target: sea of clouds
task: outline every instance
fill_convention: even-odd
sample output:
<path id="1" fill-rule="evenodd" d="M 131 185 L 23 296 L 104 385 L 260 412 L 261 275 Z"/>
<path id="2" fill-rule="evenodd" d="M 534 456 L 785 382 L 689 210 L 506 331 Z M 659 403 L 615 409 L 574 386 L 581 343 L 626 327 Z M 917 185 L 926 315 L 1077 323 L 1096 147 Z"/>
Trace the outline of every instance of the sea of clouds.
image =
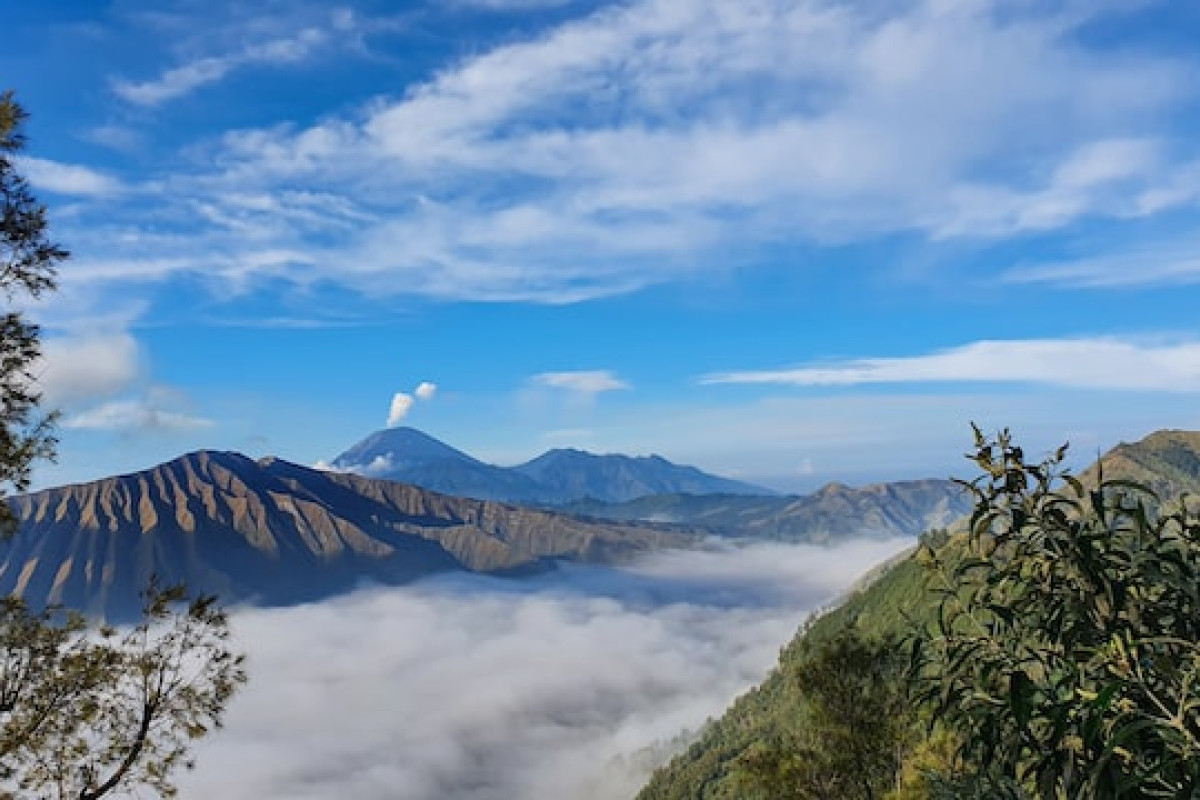
<path id="1" fill-rule="evenodd" d="M 870 566 L 913 544 L 911 539 L 851 542 L 833 548 L 771 544 L 659 553 L 622 568 L 569 565 L 538 578 L 518 581 L 467 575 L 440 576 L 400 588 L 368 588 L 324 603 L 277 609 L 235 610 L 233 627 L 249 656 L 250 684 L 231 706 L 226 726 L 199 746 L 197 768 L 181 780 L 182 798 L 402 800 L 626 800 L 632 797 L 683 730 L 695 730 L 768 672 L 782 647 L 809 613 L 839 597 Z"/>

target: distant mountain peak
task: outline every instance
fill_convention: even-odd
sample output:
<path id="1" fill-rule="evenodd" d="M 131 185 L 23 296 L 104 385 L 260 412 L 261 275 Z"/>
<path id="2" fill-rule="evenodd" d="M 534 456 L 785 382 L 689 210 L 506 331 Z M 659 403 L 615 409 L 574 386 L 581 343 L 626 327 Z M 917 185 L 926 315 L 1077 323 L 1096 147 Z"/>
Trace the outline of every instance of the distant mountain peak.
<path id="1" fill-rule="evenodd" d="M 411 427 L 395 427 L 374 432 L 335 458 L 330 465 L 336 470 L 353 472 L 369 477 L 399 481 L 455 496 L 520 503 L 538 503 L 550 499 L 537 483 L 518 473 L 483 462 L 423 432 Z"/>
<path id="2" fill-rule="evenodd" d="M 383 475 L 391 471 L 418 467 L 441 462 L 459 462 L 481 464 L 477 459 L 415 428 L 404 426 L 376 430 L 332 461 L 334 468 L 359 472 L 370 475 Z"/>
<path id="3" fill-rule="evenodd" d="M 514 469 L 552 490 L 560 502 L 568 503 L 588 498 L 608 502 L 622 502 L 645 496 L 677 493 L 692 494 L 772 495 L 771 490 L 703 472 L 695 467 L 675 464 L 659 455 L 631 456 L 620 454 L 600 455 L 572 448 L 557 448 L 546 452 Z"/>
<path id="4" fill-rule="evenodd" d="M 706 473 L 694 467 L 675 464 L 657 454 L 634 456 L 619 454 L 597 454 L 573 447 L 554 448 L 525 463 L 508 468 L 487 464 L 414 428 L 400 427 L 374 432 L 331 461 L 335 470 L 355 472 L 366 476 L 401 481 L 448 494 L 519 503 L 561 505 L 588 498 L 615 503 L 653 494 L 675 493 L 696 494 L 775 495 L 768 489 Z"/>

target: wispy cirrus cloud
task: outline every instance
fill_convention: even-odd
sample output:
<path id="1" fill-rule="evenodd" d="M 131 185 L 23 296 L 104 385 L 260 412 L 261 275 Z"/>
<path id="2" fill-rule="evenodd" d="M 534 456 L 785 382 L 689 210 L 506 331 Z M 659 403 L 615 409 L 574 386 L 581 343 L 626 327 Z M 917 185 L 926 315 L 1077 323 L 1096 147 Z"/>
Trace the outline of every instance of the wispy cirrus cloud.
<path id="1" fill-rule="evenodd" d="M 1007 271 L 1000 277 L 1004 282 L 1018 284 L 1043 284 L 1064 287 L 1103 289 L 1164 285 L 1186 285 L 1200 283 L 1200 240 L 1178 239 L 1137 247 L 1125 247 L 1117 252 L 1078 260 L 1018 266 Z"/>
<path id="2" fill-rule="evenodd" d="M 1152 139 L 1111 139 L 1085 143 L 1054 167 L 1045 185 L 1027 190 L 995 185 L 965 185 L 955 189 L 957 210 L 934 229 L 935 236 L 976 235 L 1002 235 L 1030 231 L 1059 229 L 1084 216 L 1141 217 L 1158 210 L 1164 204 L 1172 206 L 1193 200 L 1197 195 L 1178 194 L 1168 199 L 1163 193 L 1164 187 L 1171 183 L 1169 161 L 1164 157 L 1162 143 Z"/>
<path id="3" fill-rule="evenodd" d="M 755 263 L 778 243 L 829 243 L 905 233 L 936 241 L 949 238 L 994 239 L 1065 228 L 1091 218 L 1129 219 L 1194 206 L 1197 194 L 1179 181 L 1180 167 L 1200 158 L 1194 143 L 1174 135 L 1172 113 L 1197 98 L 1188 56 L 1107 50 L 1078 36 L 1084 26 L 1122 13 L 1109 4 L 1024 4 L 1014 10 L 997 2 L 830 3 L 823 0 L 751 0 L 741 3 L 639 0 L 582 9 L 569 21 L 536 28 L 448 62 L 403 88 L 302 125 L 289 123 L 227 132 L 204 148 L 213 157 L 163 176 L 160 215 L 179 228 L 186 263 L 153 272 L 159 281 L 183 272 L 218 276 L 239 287 L 264 275 L 304 285 L 325 281 L 374 297 L 401 294 L 469 301 L 571 303 Z M 298 58 L 322 46 L 317 28 L 310 41 L 298 34 L 191 61 L 127 91 L 149 103 L 162 101 L 249 64 Z M 154 259 L 152 251 L 120 237 L 104 236 L 95 260 L 135 264 Z M 272 263 L 256 257 L 263 252 L 303 255 Z"/>
<path id="4" fill-rule="evenodd" d="M 152 107 L 186 95 L 204 86 L 221 81 L 234 71 L 252 66 L 280 66 L 303 62 L 328 45 L 334 36 L 346 34 L 354 25 L 354 16 L 343 8 L 330 13 L 326 27 L 307 27 L 279 36 L 244 43 L 220 54 L 197 57 L 165 70 L 153 78 L 141 81 L 118 78 L 111 81 L 112 91 L 120 98 L 134 105 Z"/>
<path id="5" fill-rule="evenodd" d="M 905 357 L 867 358 L 782 369 L 715 373 L 701 378 L 704 384 L 774 384 L 800 386 L 851 386 L 875 384 L 938 383 L 1030 383 L 1079 388 L 1179 392 L 1200 392 L 1200 343 L 1193 341 L 1168 344 L 1156 344 L 1113 338 L 1083 338 L 980 341 L 930 354 Z"/>
<path id="6" fill-rule="evenodd" d="M 533 385 L 562 390 L 591 397 L 606 392 L 631 388 L 629 384 L 608 370 L 592 370 L 586 371 L 546 372 L 534 376 L 529 380 Z"/>

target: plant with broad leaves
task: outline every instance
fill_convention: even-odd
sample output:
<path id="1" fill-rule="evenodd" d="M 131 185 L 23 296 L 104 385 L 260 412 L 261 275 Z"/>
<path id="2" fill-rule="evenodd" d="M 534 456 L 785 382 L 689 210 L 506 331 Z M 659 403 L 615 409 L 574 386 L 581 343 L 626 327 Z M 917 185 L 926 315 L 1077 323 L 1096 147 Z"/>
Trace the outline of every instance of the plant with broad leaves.
<path id="1" fill-rule="evenodd" d="M 1099 476 L 1088 486 L 1064 469 L 1065 446 L 1041 463 L 1029 463 L 1006 430 L 989 439 L 977 427 L 974 458 L 983 474 L 965 485 L 977 499 L 966 536 L 924 554 L 940 595 L 936 623 L 914 636 L 912 670 L 918 698 L 934 710 L 934 719 L 960 736 L 962 769 L 938 783 L 954 796 L 1065 798 L 1194 797 L 1200 790 L 1200 513 L 1186 497 L 1168 510 L 1144 487 Z"/>

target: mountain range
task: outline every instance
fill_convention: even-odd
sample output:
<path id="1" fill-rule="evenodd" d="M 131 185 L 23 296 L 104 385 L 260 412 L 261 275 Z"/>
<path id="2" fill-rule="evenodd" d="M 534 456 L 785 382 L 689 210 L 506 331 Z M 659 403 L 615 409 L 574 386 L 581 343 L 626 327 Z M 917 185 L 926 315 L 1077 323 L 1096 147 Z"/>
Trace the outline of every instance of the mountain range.
<path id="1" fill-rule="evenodd" d="M 0 591 L 21 595 L 37 607 L 57 603 L 111 619 L 130 618 L 140 607 L 138 592 L 154 574 L 163 583 L 185 582 L 194 592 L 215 593 L 228 603 L 286 604 L 321 599 L 367 581 L 391 584 L 450 570 L 511 574 L 538 569 L 557 559 L 611 563 L 651 549 L 693 546 L 708 535 L 824 543 L 852 536 L 910 535 L 947 524 L 966 510 L 967 499 L 958 486 L 948 481 L 909 481 L 854 489 L 836 483 L 806 497 L 738 494 L 755 488 L 656 457 L 599 456 L 575 450 L 553 450 L 525 464 L 508 469 L 489 465 L 413 429 L 399 428 L 375 433 L 341 455 L 330 470 L 312 469 L 275 458 L 255 460 L 233 452 L 199 451 L 141 472 L 16 496 L 8 500 L 19 522 L 15 536 L 0 543 Z M 526 506 L 461 496 L 474 494 L 524 500 Z M 414 478 L 443 487 L 454 495 L 415 486 Z M 375 477 L 367 477 L 348 470 L 355 463 Z M 549 508 L 549 498 L 576 500 Z"/>
<path id="2" fill-rule="evenodd" d="M 400 481 L 447 494 L 523 504 L 558 505 L 585 500 L 618 503 L 649 495 L 676 493 L 771 496 L 775 493 L 768 489 L 706 473 L 694 467 L 675 464 L 659 456 L 634 457 L 617 454 L 598 455 L 575 449 L 553 449 L 523 464 L 507 468 L 489 464 L 413 428 L 399 427 L 376 431 L 335 458 L 330 465 L 335 470 Z"/>
<path id="3" fill-rule="evenodd" d="M 671 523 L 723 536 L 796 542 L 825 543 L 857 536 L 879 537 L 916 535 L 931 528 L 946 527 L 971 509 L 971 495 L 953 481 L 928 479 L 877 484 L 856 488 L 832 482 L 811 495 L 799 496 L 692 495 L 684 494 L 651 495 L 622 503 L 604 503 L 590 499 L 565 505 L 560 510 L 583 516 L 613 520 Z"/>
<path id="4" fill-rule="evenodd" d="M 406 484 L 308 468 L 274 458 L 255 461 L 237 453 L 201 451 L 141 472 L 16 496 L 9 501 L 20 524 L 13 538 L 0 542 L 0 592 L 21 595 L 33 605 L 60 604 L 112 619 L 127 619 L 141 607 L 138 592 L 154 574 L 164 585 L 184 580 L 193 592 L 216 593 L 228 604 L 243 601 L 283 604 L 319 599 L 366 581 L 396 583 L 447 570 L 502 573 L 535 569 L 554 558 L 609 563 L 649 549 L 687 546 L 697 537 L 651 524 L 602 522 L 492 502 L 443 495 Z"/>
<path id="5" fill-rule="evenodd" d="M 588 518 L 672 524 L 724 536 L 821 543 L 854 536 L 915 535 L 930 528 L 946 526 L 970 508 L 969 495 L 949 480 L 915 480 L 853 488 L 833 482 L 810 496 L 780 496 L 767 489 L 706 473 L 694 467 L 675 464 L 659 456 L 637 457 L 616 454 L 598 455 L 575 449 L 555 449 L 509 469 L 488 464 L 413 428 L 399 427 L 375 432 L 337 457 L 331 464 L 334 469 L 405 482 L 446 493 L 540 506 Z"/>

